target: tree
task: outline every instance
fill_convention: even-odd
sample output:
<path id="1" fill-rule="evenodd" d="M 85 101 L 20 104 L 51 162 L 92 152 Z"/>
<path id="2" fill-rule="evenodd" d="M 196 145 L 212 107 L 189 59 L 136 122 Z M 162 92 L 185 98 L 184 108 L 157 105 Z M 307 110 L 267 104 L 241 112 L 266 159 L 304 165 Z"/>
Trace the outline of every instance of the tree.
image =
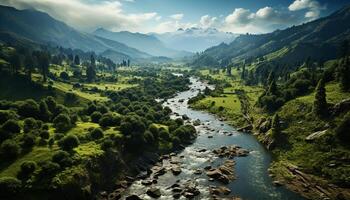
<path id="1" fill-rule="evenodd" d="M 41 72 L 43 77 L 43 81 L 46 82 L 47 80 L 47 76 L 49 72 L 50 56 L 48 52 L 41 51 L 43 52 L 38 52 L 37 54 L 38 58 L 37 58 L 39 66 L 40 66 Z"/>
<path id="2" fill-rule="evenodd" d="M 349 50 L 349 42 L 348 40 L 344 40 L 340 46 L 339 50 L 339 54 L 340 58 L 344 58 L 345 57 L 348 55 L 349 55 L 350 51 Z"/>
<path id="3" fill-rule="evenodd" d="M 25 161 L 21 164 L 20 169 L 20 170 L 17 176 L 18 178 L 23 180 L 23 179 L 25 180 L 29 178 L 30 176 L 31 175 L 32 175 L 35 170 L 37 166 L 36 162 L 32 161 Z"/>
<path id="4" fill-rule="evenodd" d="M 90 82 L 91 82 L 95 79 L 96 75 L 95 67 L 92 65 L 91 65 L 87 67 L 86 71 L 87 81 Z"/>
<path id="5" fill-rule="evenodd" d="M 20 55 L 16 52 L 15 52 L 11 55 L 10 60 L 10 64 L 12 68 L 12 72 L 14 73 L 18 73 L 18 71 L 21 67 L 22 63 Z"/>
<path id="6" fill-rule="evenodd" d="M 232 75 L 232 68 L 229 64 L 227 67 L 227 75 L 230 76 Z"/>
<path id="7" fill-rule="evenodd" d="M 76 65 L 80 65 L 80 59 L 78 55 L 76 55 L 74 59 L 74 64 Z"/>
<path id="8" fill-rule="evenodd" d="M 0 180 L 0 197 L 11 197 L 11 195 L 17 194 L 20 190 L 22 186 L 21 185 L 21 181 L 18 180 L 18 179 L 11 177 L 1 177 Z"/>
<path id="9" fill-rule="evenodd" d="M 281 131 L 280 122 L 279 116 L 277 113 L 273 116 L 271 128 L 272 137 L 275 138 L 279 136 L 277 135 L 279 135 Z"/>
<path id="10" fill-rule="evenodd" d="M 326 116 L 326 115 L 328 111 L 328 107 L 326 99 L 326 95 L 325 84 L 323 79 L 320 79 L 316 88 L 315 101 L 314 99 L 313 111 L 317 116 L 322 117 Z"/>
<path id="11" fill-rule="evenodd" d="M 48 106 L 44 100 L 41 100 L 39 106 L 40 115 L 40 119 L 46 122 L 49 121 L 50 121 L 51 115 L 50 110 L 49 112 Z"/>
<path id="12" fill-rule="evenodd" d="M 18 144 L 12 140 L 8 139 L 9 140 L 5 140 L 1 145 L 0 150 L 1 155 L 5 158 L 10 160 L 17 158 L 20 152 L 20 148 Z"/>
<path id="13" fill-rule="evenodd" d="M 17 121 L 12 119 L 11 119 L 7 121 L 2 125 L 1 129 L 7 132 L 14 133 L 20 133 L 21 129 Z"/>
<path id="14" fill-rule="evenodd" d="M 104 134 L 101 128 L 94 128 L 90 133 L 91 138 L 95 140 L 102 138 Z"/>
<path id="15" fill-rule="evenodd" d="M 90 62 L 91 66 L 95 67 L 96 65 L 96 61 L 94 55 L 91 55 L 90 58 Z"/>
<path id="16" fill-rule="evenodd" d="M 339 80 L 341 89 L 346 92 L 350 90 L 350 62 L 349 57 L 344 57 L 338 66 L 337 75 L 337 76 Z"/>
<path id="17" fill-rule="evenodd" d="M 100 112 L 96 111 L 92 113 L 90 117 L 91 117 L 91 121 L 95 123 L 99 123 L 100 118 L 101 120 L 102 114 Z"/>
<path id="18" fill-rule="evenodd" d="M 337 136 L 342 142 L 346 144 L 350 144 L 350 131 L 349 133 L 350 127 L 350 112 L 348 112 L 344 117 L 342 121 L 340 123 L 338 127 L 336 128 L 336 132 Z"/>
<path id="19" fill-rule="evenodd" d="M 63 137 L 58 143 L 59 147 L 66 151 L 70 151 L 74 148 L 78 146 L 79 144 L 80 143 L 78 138 L 74 135 L 70 135 Z"/>
<path id="20" fill-rule="evenodd" d="M 241 75 L 241 79 L 244 80 L 245 79 L 245 75 L 246 71 L 245 68 L 245 64 L 243 64 Z"/>
<path id="21" fill-rule="evenodd" d="M 56 129 L 56 131 L 61 132 L 65 132 L 69 130 L 72 126 L 70 117 L 68 115 L 64 114 L 60 114 L 53 120 L 53 124 Z"/>
<path id="22" fill-rule="evenodd" d="M 25 56 L 24 63 L 26 71 L 26 73 L 30 80 L 31 80 L 31 76 L 34 69 L 34 64 L 35 66 L 33 56 L 29 53 L 28 52 Z"/>

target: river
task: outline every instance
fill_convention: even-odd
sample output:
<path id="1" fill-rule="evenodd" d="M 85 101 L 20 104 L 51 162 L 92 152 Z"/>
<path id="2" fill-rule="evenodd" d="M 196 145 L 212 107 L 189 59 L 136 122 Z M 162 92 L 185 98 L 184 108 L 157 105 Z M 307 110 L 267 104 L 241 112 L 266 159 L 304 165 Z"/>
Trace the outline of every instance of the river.
<path id="1" fill-rule="evenodd" d="M 170 186 L 178 180 L 180 185 L 190 181 L 193 182 L 200 191 L 200 195 L 193 199 L 210 199 L 209 186 L 222 184 L 209 181 L 204 171 L 201 175 L 195 175 L 194 170 L 201 169 L 209 165 L 216 166 L 224 161 L 212 153 L 212 150 L 229 145 L 237 145 L 250 151 L 249 157 L 237 157 L 233 159 L 237 162 L 234 168 L 236 179 L 226 186 L 233 192 L 228 196 L 236 196 L 246 200 L 298 200 L 304 199 L 299 195 L 290 191 L 283 187 L 275 187 L 272 180 L 268 175 L 268 168 L 272 160 L 271 154 L 261 145 L 253 135 L 238 132 L 235 128 L 221 121 L 213 115 L 202 111 L 197 111 L 189 108 L 187 101 L 188 99 L 197 95 L 200 90 L 204 90 L 207 84 L 195 78 L 191 78 L 190 90 L 178 93 L 175 97 L 167 100 L 163 105 L 167 106 L 180 115 L 186 115 L 193 121 L 199 119 L 202 125 L 196 127 L 198 134 L 197 138 L 192 145 L 188 146 L 176 156 L 180 157 L 182 173 L 176 177 L 169 171 L 158 178 L 158 182 L 154 186 L 160 189 L 162 196 L 158 199 L 173 199 Z M 145 199 L 152 199 L 145 193 L 149 187 L 141 184 L 141 181 L 135 181 L 129 188 L 127 194 L 136 194 Z M 207 149 L 204 153 L 198 150 Z M 184 101 L 178 101 L 184 98 Z M 209 139 L 208 136 L 214 136 Z M 179 199 L 185 199 L 183 196 Z"/>

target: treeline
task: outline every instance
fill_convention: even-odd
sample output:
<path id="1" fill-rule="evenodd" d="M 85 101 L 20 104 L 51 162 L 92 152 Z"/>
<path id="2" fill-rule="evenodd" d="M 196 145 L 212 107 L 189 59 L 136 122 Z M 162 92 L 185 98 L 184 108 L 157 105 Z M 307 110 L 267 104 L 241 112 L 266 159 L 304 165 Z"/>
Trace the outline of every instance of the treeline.
<path id="1" fill-rule="evenodd" d="M 82 73 L 84 67 L 86 71 L 86 78 L 89 82 L 93 81 L 96 75 L 96 70 L 105 71 L 115 71 L 117 65 L 109 59 L 104 57 L 95 55 L 95 53 L 91 52 L 84 52 L 79 50 L 65 49 L 61 47 L 54 48 L 50 47 L 45 47 L 34 49 L 21 46 L 9 47 L 11 46 L 1 45 L 0 48 L 0 59 L 3 59 L 5 62 L 0 63 L 1 70 L 10 70 L 14 75 L 22 71 L 26 73 L 30 80 L 33 72 L 39 72 L 42 76 L 45 83 L 49 74 L 50 76 L 49 69 L 50 65 L 57 65 L 62 66 L 66 64 L 74 70 L 74 74 L 78 75 Z M 65 77 L 64 73 L 62 76 Z"/>

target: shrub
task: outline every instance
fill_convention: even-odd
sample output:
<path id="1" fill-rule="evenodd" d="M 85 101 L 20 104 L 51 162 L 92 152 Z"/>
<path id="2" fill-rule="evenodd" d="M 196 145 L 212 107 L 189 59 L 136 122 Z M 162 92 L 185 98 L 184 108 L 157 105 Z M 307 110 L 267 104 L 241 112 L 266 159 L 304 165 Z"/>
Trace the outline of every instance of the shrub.
<path id="1" fill-rule="evenodd" d="M 37 162 L 31 161 L 26 161 L 22 163 L 20 169 L 19 173 L 18 173 L 17 177 L 21 179 L 25 179 L 29 177 L 35 170 L 37 166 L 36 163 Z"/>
<path id="2" fill-rule="evenodd" d="M 60 114 L 53 120 L 53 124 L 56 129 L 56 131 L 61 132 L 65 132 L 69 130 L 72 126 L 71 124 L 71 120 L 68 115 L 64 114 Z"/>
<path id="3" fill-rule="evenodd" d="M 76 94 L 72 93 L 66 93 L 64 99 L 65 104 L 73 104 L 77 102 L 78 100 L 78 98 Z"/>
<path id="4" fill-rule="evenodd" d="M 100 118 L 101 120 L 102 114 L 100 112 L 96 111 L 92 113 L 91 116 L 91 121 L 95 123 L 99 123 Z"/>
<path id="5" fill-rule="evenodd" d="M 35 144 L 35 139 L 36 139 L 34 135 L 32 134 L 26 134 L 28 135 L 24 135 L 22 139 L 22 146 L 24 149 L 28 149 L 32 148 Z"/>
<path id="6" fill-rule="evenodd" d="M 39 119 L 40 117 L 40 113 L 39 106 L 34 100 L 30 99 L 29 99 L 25 101 L 18 107 L 18 114 L 22 116 L 23 117 L 32 117 L 36 119 Z"/>
<path id="7" fill-rule="evenodd" d="M 21 181 L 18 180 L 18 179 L 11 177 L 1 177 L 0 180 L 0 196 L 10 196 L 19 192 L 21 188 Z"/>
<path id="8" fill-rule="evenodd" d="M 111 148 L 113 147 L 113 141 L 110 139 L 106 139 L 102 142 L 101 147 L 101 149 L 105 151 L 107 151 Z"/>
<path id="9" fill-rule="evenodd" d="M 13 120 L 17 119 L 17 117 L 15 113 L 11 111 L 0 111 L 0 124 L 2 124 L 7 121 L 11 119 L 15 119 Z"/>
<path id="10" fill-rule="evenodd" d="M 23 131 L 26 133 L 27 133 L 34 129 L 38 128 L 37 125 L 37 123 L 35 119 L 33 118 L 26 118 L 24 121 Z"/>
<path id="11" fill-rule="evenodd" d="M 67 72 L 64 71 L 60 73 L 60 78 L 65 80 L 69 80 L 69 76 Z"/>
<path id="12" fill-rule="evenodd" d="M 51 177 L 57 172 L 58 172 L 60 168 L 59 164 L 49 161 L 44 161 L 39 164 L 41 168 L 40 172 L 39 173 L 40 177 L 46 179 L 50 178 Z"/>
<path id="13" fill-rule="evenodd" d="M 62 149 L 66 151 L 70 151 L 74 148 L 78 146 L 80 142 L 79 143 L 79 139 L 75 136 L 73 135 L 70 135 L 66 136 L 59 141 L 58 144 Z"/>
<path id="14" fill-rule="evenodd" d="M 72 165 L 73 161 L 68 152 L 60 150 L 61 151 L 59 151 L 53 155 L 52 160 L 53 162 L 58 164 L 62 167 L 67 167 Z"/>
<path id="15" fill-rule="evenodd" d="M 41 138 L 47 140 L 45 139 L 49 139 L 50 135 L 48 131 L 46 130 L 41 130 L 40 132 L 40 136 Z"/>
<path id="16" fill-rule="evenodd" d="M 11 119 L 7 121 L 2 125 L 2 130 L 12 133 L 20 133 L 21 129 L 17 121 Z"/>
<path id="17" fill-rule="evenodd" d="M 106 113 L 104 114 L 103 114 L 99 121 L 99 123 L 102 127 L 115 126 L 120 125 L 121 120 L 120 116 L 116 116 L 111 113 Z"/>
<path id="18" fill-rule="evenodd" d="M 102 138 L 104 134 L 102 130 L 103 129 L 98 128 L 94 128 L 90 133 L 90 137 L 95 140 Z"/>
<path id="19" fill-rule="evenodd" d="M 1 148 L 0 151 L 2 156 L 7 159 L 16 159 L 20 152 L 20 148 L 19 145 L 12 140 L 6 140 L 1 144 Z"/>

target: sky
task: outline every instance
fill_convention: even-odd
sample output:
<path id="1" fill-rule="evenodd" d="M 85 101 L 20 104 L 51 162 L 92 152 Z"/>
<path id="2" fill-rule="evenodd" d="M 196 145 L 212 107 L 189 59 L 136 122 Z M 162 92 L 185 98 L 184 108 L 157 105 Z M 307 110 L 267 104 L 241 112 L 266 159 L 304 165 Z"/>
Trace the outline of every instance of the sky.
<path id="1" fill-rule="evenodd" d="M 346 5 L 350 4 L 350 0 L 1 0 L 0 4 L 15 7 L 19 9 L 26 9 L 30 8 L 45 12 L 73 27 L 83 31 L 90 32 L 100 27 L 113 31 L 126 31 L 146 33 L 154 32 L 158 33 L 171 32 L 175 31 L 180 28 L 184 29 L 193 27 L 202 28 L 215 28 L 221 31 L 237 33 L 252 33 L 256 34 L 261 33 L 265 33 L 310 21 L 326 16 Z"/>

